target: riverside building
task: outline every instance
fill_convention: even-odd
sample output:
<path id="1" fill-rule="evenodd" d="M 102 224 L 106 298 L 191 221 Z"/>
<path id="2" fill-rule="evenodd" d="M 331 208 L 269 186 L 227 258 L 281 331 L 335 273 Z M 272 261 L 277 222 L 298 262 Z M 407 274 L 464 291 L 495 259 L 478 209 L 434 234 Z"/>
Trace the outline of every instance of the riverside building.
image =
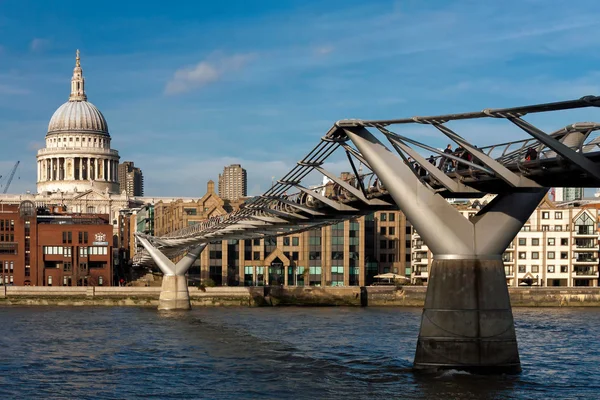
<path id="1" fill-rule="evenodd" d="M 384 211 L 334 225 L 288 236 L 258 239 L 220 241 L 209 244 L 189 273 L 190 282 L 197 282 L 211 280 L 217 285 L 244 286 L 281 285 L 298 286 L 354 286 L 370 284 L 378 273 L 392 272 L 402 275 L 410 275 L 410 228 L 402 212 L 396 211 Z M 164 235 L 214 216 L 224 215 L 239 208 L 242 202 L 224 200 L 214 192 L 214 182 L 209 181 L 206 195 L 197 201 L 174 201 L 167 203 L 156 202 L 154 209 L 154 227 L 156 236 Z"/>
<path id="2" fill-rule="evenodd" d="M 113 278 L 112 269 L 112 248 L 111 244 L 112 230 L 108 215 L 66 213 L 63 207 L 36 207 L 32 201 L 24 201 L 19 204 L 0 204 L 0 260 L 2 284 L 9 285 L 54 286 L 110 286 Z"/>
<path id="3" fill-rule="evenodd" d="M 600 204 L 588 204 L 580 206 L 562 206 L 546 197 L 531 216 L 503 254 L 507 286 L 558 286 L 565 287 L 598 286 L 598 265 L 599 235 L 598 228 Z M 417 232 L 413 230 L 412 237 L 413 255 L 411 280 L 426 283 L 432 259 L 430 251 Z M 477 206 L 473 207 L 473 203 L 457 206 L 465 218 L 473 217 L 478 211 Z"/>

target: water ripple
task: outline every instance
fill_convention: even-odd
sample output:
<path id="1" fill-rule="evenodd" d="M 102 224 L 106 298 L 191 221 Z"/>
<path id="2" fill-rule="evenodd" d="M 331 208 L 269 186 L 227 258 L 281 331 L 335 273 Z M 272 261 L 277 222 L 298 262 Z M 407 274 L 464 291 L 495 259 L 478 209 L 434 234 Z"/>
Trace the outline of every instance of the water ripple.
<path id="1" fill-rule="evenodd" d="M 518 376 L 485 377 L 451 371 L 432 376 L 414 375 L 411 370 L 421 313 L 418 309 L 366 308 L 199 308 L 189 312 L 158 312 L 149 308 L 53 307 L 0 307 L 3 322 L 0 326 L 0 399 L 25 398 L 69 399 L 74 398 L 113 399 L 195 399 L 200 398 L 223 399 L 239 398 L 258 399 L 368 399 L 547 399 L 596 398 L 600 388 L 599 354 L 595 349 L 599 341 L 600 309 L 515 309 L 515 320 L 524 372 Z"/>

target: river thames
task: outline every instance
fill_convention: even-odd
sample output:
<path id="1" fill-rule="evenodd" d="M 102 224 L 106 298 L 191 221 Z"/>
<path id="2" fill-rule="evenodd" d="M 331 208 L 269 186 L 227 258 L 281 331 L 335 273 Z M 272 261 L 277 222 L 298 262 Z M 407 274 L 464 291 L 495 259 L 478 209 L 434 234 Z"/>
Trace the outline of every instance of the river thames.
<path id="1" fill-rule="evenodd" d="M 102 399 L 133 398 L 178 399 L 206 398 L 215 399 L 251 398 L 262 399 L 391 399 L 600 399 L 600 334 L 600 309 L 514 309 L 515 319 L 523 370 L 519 376 L 477 376 L 450 371 L 436 376 L 414 375 L 411 370 L 421 314 L 421 309 L 393 308 L 197 308 L 189 312 L 159 312 L 152 308 L 54 307 L 1 307 L 0 312 L 0 398 L 89 398 Z"/>

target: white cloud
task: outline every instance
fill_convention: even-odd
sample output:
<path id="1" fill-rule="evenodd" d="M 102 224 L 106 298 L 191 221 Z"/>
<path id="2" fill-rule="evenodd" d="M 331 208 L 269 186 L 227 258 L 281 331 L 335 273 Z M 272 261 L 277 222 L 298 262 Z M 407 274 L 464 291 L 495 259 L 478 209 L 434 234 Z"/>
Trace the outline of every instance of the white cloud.
<path id="1" fill-rule="evenodd" d="M 326 45 L 318 47 L 315 49 L 315 53 L 318 55 L 326 55 L 331 53 L 334 51 L 334 47 L 330 45 Z"/>
<path id="2" fill-rule="evenodd" d="M 16 87 L 9 85 L 5 85 L 0 83 L 0 94 L 7 95 L 22 95 L 27 94 L 30 92 L 28 90 Z"/>
<path id="3" fill-rule="evenodd" d="M 210 56 L 208 60 L 204 60 L 193 66 L 185 67 L 177 70 L 172 78 L 166 85 L 165 90 L 165 94 L 177 94 L 200 88 L 209 84 L 213 83 L 222 79 L 225 74 L 237 71 L 249 62 L 255 56 L 251 54 L 237 54 L 230 56 Z"/>
<path id="4" fill-rule="evenodd" d="M 48 47 L 50 43 L 49 39 L 35 38 L 30 42 L 30 50 L 34 52 L 37 52 L 42 51 Z"/>

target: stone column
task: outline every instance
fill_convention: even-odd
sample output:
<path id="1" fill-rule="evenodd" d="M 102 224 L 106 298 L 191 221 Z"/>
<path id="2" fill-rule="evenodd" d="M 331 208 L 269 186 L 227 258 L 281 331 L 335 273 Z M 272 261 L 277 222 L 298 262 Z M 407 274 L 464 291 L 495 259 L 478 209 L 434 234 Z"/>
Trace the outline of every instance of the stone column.
<path id="1" fill-rule="evenodd" d="M 91 179 L 90 172 L 91 174 L 91 164 L 90 157 L 87 157 L 87 164 L 86 179 L 89 180 Z"/>

